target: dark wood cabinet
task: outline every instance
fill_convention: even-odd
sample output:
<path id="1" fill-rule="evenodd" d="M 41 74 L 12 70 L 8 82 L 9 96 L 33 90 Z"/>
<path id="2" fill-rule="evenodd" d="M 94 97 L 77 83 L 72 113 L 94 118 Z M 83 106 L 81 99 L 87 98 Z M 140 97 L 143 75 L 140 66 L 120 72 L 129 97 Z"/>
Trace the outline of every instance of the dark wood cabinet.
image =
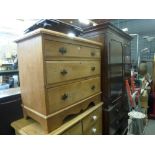
<path id="1" fill-rule="evenodd" d="M 11 123 L 23 117 L 23 113 L 21 105 L 21 97 L 19 88 L 10 88 L 12 89 L 1 90 L 0 93 L 0 135 L 14 135 L 15 133 L 14 129 L 11 127 Z"/>
<path id="2" fill-rule="evenodd" d="M 101 57 L 102 55 L 101 72 L 101 79 L 102 97 L 102 101 L 104 101 L 103 124 L 103 134 L 123 134 L 127 128 L 127 124 L 128 118 L 127 114 L 128 112 L 128 105 L 126 93 L 125 88 L 125 79 L 128 79 L 130 76 L 131 56 L 130 47 L 130 43 L 132 38 L 121 30 L 114 26 L 110 23 L 106 23 L 91 27 L 90 27 L 84 30 L 81 36 L 85 38 L 90 39 L 97 41 L 102 42 L 104 46 L 103 47 Z"/>

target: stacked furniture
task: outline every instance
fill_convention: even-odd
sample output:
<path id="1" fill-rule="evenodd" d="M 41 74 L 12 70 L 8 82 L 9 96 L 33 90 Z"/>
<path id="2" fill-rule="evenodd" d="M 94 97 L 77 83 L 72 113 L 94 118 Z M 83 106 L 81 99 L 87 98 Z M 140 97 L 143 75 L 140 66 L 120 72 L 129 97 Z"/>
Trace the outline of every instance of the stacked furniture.
<path id="1" fill-rule="evenodd" d="M 84 30 L 83 34 L 81 34 L 82 37 L 93 40 L 102 42 L 103 46 L 101 58 L 101 79 L 102 97 L 102 101 L 104 101 L 103 124 L 104 128 L 103 129 L 103 133 L 106 134 L 123 134 L 126 132 L 128 124 L 128 114 L 127 116 L 128 110 L 128 105 L 126 93 L 125 88 L 125 79 L 129 79 L 130 75 L 131 58 L 130 53 L 130 44 L 131 38 L 130 36 L 114 26 L 110 23 L 106 23 L 91 27 Z"/>
<path id="2" fill-rule="evenodd" d="M 74 33 L 77 36 L 79 36 L 82 31 L 82 28 L 76 26 L 70 23 L 67 23 L 61 20 L 55 19 L 42 19 L 38 21 L 33 25 L 31 26 L 26 30 L 24 31 L 27 33 L 28 33 L 35 30 L 39 28 L 44 28 L 49 30 L 61 32 L 66 34 L 70 33 Z"/>
<path id="3" fill-rule="evenodd" d="M 40 28 L 34 31 L 27 34 L 18 40 L 16 41 L 18 45 L 18 57 L 19 65 L 20 85 L 21 91 L 22 103 L 24 114 L 26 118 L 30 118 L 37 123 L 39 123 L 44 133 L 50 133 L 55 130 L 59 128 L 64 124 L 81 115 L 82 115 L 85 111 L 87 115 L 78 120 L 76 125 L 80 128 L 82 128 L 82 134 L 90 134 L 95 131 L 95 133 L 100 134 L 95 127 L 96 126 L 100 129 L 102 116 L 101 113 L 92 113 L 96 110 L 97 111 L 102 108 L 101 97 L 100 79 L 101 74 L 100 73 L 101 51 L 102 44 L 97 42 L 84 39 L 77 37 L 72 38 L 62 33 L 57 32 Z M 87 114 L 87 110 L 90 110 L 91 112 Z M 91 111 L 92 108 L 95 108 L 96 106 L 98 107 Z"/>
<path id="4" fill-rule="evenodd" d="M 92 108 L 89 109 L 84 112 L 76 117 L 65 123 L 55 130 L 47 134 L 52 135 L 92 135 L 102 134 L 102 103 L 100 104 L 98 104 Z M 40 124 L 35 121 L 31 119 L 21 119 L 19 120 L 14 122 L 10 125 L 15 129 L 16 134 L 21 135 L 43 135 L 47 133 L 42 129 L 42 128 Z"/>

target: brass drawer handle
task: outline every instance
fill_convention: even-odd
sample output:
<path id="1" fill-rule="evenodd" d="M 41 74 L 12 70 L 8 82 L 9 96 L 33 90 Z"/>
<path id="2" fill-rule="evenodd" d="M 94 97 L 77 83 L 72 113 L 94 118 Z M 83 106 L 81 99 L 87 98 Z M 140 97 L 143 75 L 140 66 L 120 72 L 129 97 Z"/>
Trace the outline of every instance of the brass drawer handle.
<path id="1" fill-rule="evenodd" d="M 91 52 L 91 56 L 95 56 L 95 52 Z"/>
<path id="2" fill-rule="evenodd" d="M 93 90 L 95 90 L 95 85 L 94 85 L 90 88 Z"/>
<path id="3" fill-rule="evenodd" d="M 61 47 L 60 49 L 59 47 L 59 51 L 62 55 L 66 53 L 67 53 L 67 49 L 65 47 Z"/>
<path id="4" fill-rule="evenodd" d="M 65 101 L 68 97 L 68 94 L 64 93 L 66 94 L 62 95 L 61 99 Z"/>
<path id="5" fill-rule="evenodd" d="M 60 73 L 63 75 L 66 75 L 68 73 L 67 70 L 63 69 Z"/>
<path id="6" fill-rule="evenodd" d="M 97 120 L 97 116 L 95 115 L 91 117 L 93 118 L 92 119 L 95 121 Z"/>
<path id="7" fill-rule="evenodd" d="M 94 71 L 95 71 L 95 67 L 91 67 L 91 70 Z"/>
<path id="8" fill-rule="evenodd" d="M 94 133 L 94 135 L 97 131 L 97 129 L 96 128 L 92 128 L 92 133 Z"/>

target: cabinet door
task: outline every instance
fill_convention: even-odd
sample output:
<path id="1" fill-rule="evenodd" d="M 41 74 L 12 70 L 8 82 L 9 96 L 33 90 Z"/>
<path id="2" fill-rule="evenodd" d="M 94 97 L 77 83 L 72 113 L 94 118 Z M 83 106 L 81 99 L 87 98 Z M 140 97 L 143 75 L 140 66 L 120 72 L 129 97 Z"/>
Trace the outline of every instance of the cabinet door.
<path id="1" fill-rule="evenodd" d="M 110 86 L 110 97 L 114 99 L 115 98 L 116 98 L 122 94 L 123 82 L 123 45 L 121 41 L 112 39 L 109 42 L 109 65 L 110 73 L 109 71 L 110 76 L 109 74 Z"/>
<path id="2" fill-rule="evenodd" d="M 131 47 L 130 43 L 126 42 L 123 47 L 124 47 L 124 78 L 127 79 L 130 77 L 131 63 Z"/>

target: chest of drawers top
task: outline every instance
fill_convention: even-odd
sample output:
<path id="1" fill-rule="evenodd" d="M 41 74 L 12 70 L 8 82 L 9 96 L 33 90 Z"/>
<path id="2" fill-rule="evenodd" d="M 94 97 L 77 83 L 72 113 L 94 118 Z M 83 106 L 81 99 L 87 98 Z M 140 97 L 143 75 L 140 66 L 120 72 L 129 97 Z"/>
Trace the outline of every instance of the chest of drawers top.
<path id="1" fill-rule="evenodd" d="M 33 37 L 39 34 L 44 34 L 57 37 L 61 37 L 65 39 L 68 38 L 70 38 L 72 40 L 83 42 L 92 44 L 102 46 L 102 43 L 101 43 L 94 41 L 86 39 L 79 37 L 71 37 L 68 35 L 60 32 L 49 30 L 43 28 L 39 28 L 39 29 L 33 31 L 29 33 L 25 34 L 16 40 L 14 41 L 17 43 L 29 38 Z"/>
<path id="2" fill-rule="evenodd" d="M 18 43 L 18 44 L 26 41 L 28 47 L 28 45 L 32 47 L 33 46 L 29 45 L 30 43 L 34 45 L 36 42 L 36 44 L 40 43 L 41 44 L 40 48 L 42 49 L 43 55 L 45 59 L 46 60 L 55 59 L 59 57 L 59 59 L 64 58 L 82 58 L 100 58 L 100 49 L 102 45 L 102 43 L 97 42 L 85 39 L 78 37 L 70 37 L 66 34 L 41 28 L 25 35 L 19 39 L 14 42 Z M 31 40 L 32 41 L 29 41 L 27 40 Z"/>

